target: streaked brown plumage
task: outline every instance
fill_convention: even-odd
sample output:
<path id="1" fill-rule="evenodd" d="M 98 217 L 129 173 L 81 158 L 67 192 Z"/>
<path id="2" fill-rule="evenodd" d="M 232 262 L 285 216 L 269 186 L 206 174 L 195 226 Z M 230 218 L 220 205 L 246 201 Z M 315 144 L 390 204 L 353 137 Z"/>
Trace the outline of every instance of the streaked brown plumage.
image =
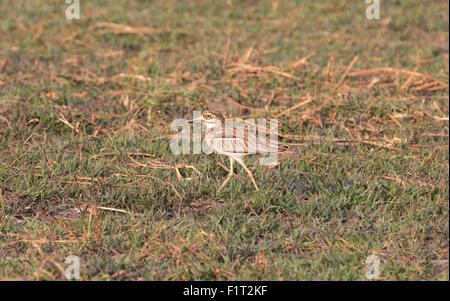
<path id="1" fill-rule="evenodd" d="M 233 174 L 233 163 L 236 161 L 241 164 L 248 174 L 256 190 L 260 190 L 251 172 L 243 162 L 244 157 L 251 154 L 263 154 L 281 152 L 285 152 L 288 146 L 278 143 L 278 140 L 267 139 L 267 135 L 263 135 L 263 140 L 260 135 L 256 135 L 256 131 L 255 124 L 249 124 L 242 121 L 233 123 L 226 119 L 221 112 L 215 111 L 205 111 L 200 118 L 193 121 L 202 121 L 207 127 L 205 138 L 206 144 L 217 153 L 225 155 L 230 158 L 230 171 L 225 181 L 223 182 L 218 191 L 219 192 L 231 178 Z"/>

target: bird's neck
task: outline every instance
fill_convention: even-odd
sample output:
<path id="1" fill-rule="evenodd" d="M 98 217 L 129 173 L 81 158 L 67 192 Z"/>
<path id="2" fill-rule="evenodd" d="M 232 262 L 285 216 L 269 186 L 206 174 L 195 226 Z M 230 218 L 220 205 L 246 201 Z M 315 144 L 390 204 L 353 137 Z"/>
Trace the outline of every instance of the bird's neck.
<path id="1" fill-rule="evenodd" d="M 222 125 L 223 124 L 219 121 L 216 122 L 206 123 L 205 124 L 207 131 L 212 131 L 216 129 L 221 127 Z"/>

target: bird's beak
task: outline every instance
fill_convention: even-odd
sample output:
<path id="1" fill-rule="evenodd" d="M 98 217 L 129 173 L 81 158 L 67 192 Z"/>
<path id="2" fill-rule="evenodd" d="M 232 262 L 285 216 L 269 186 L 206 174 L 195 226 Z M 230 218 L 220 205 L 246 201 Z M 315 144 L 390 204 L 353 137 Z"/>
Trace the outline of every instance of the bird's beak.
<path id="1" fill-rule="evenodd" d="M 205 119 L 201 116 L 200 117 L 195 119 L 189 120 L 188 119 L 188 123 L 191 123 L 201 121 Z"/>

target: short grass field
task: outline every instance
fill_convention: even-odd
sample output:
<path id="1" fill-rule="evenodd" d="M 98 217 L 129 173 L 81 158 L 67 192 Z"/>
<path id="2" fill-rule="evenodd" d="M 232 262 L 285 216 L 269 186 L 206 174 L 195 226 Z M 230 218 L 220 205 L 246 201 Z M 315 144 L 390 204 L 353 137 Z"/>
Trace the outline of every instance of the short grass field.
<path id="1" fill-rule="evenodd" d="M 0 280 L 64 280 L 68 255 L 80 257 L 80 280 L 365 280 L 375 266 L 365 260 L 373 254 L 380 259 L 379 280 L 449 280 L 449 28 L 448 1 L 380 1 L 380 19 L 367 19 L 365 0 L 316 1 L 236 1 L 146 1 L 142 0 L 80 1 L 80 19 L 66 19 L 66 1 L 2 0 L 0 7 Z M 228 158 L 217 154 L 174 155 L 170 148 L 172 120 L 191 117 L 194 110 L 221 110 L 228 118 L 278 118 L 280 139 L 290 150 L 280 155 L 278 166 L 260 166 L 258 155 L 245 158 L 261 189 L 256 192 L 244 169 L 236 165 L 236 175 L 219 194 L 217 190 L 228 174 Z"/>

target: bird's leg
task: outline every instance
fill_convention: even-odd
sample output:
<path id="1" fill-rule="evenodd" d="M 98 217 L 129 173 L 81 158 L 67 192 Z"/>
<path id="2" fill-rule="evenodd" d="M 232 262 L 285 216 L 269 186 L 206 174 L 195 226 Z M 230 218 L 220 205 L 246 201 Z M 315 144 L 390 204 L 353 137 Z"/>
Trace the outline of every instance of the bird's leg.
<path id="1" fill-rule="evenodd" d="M 252 173 L 246 166 L 242 160 L 235 160 L 240 163 L 246 171 L 251 179 L 252 182 L 256 190 L 259 191 L 258 185 L 257 185 Z"/>
<path id="2" fill-rule="evenodd" d="M 217 192 L 217 193 L 220 192 L 220 191 L 232 177 L 234 173 L 233 169 L 233 165 L 234 161 L 231 157 L 230 159 L 230 168 L 229 173 L 227 177 L 220 187 L 218 191 Z"/>

